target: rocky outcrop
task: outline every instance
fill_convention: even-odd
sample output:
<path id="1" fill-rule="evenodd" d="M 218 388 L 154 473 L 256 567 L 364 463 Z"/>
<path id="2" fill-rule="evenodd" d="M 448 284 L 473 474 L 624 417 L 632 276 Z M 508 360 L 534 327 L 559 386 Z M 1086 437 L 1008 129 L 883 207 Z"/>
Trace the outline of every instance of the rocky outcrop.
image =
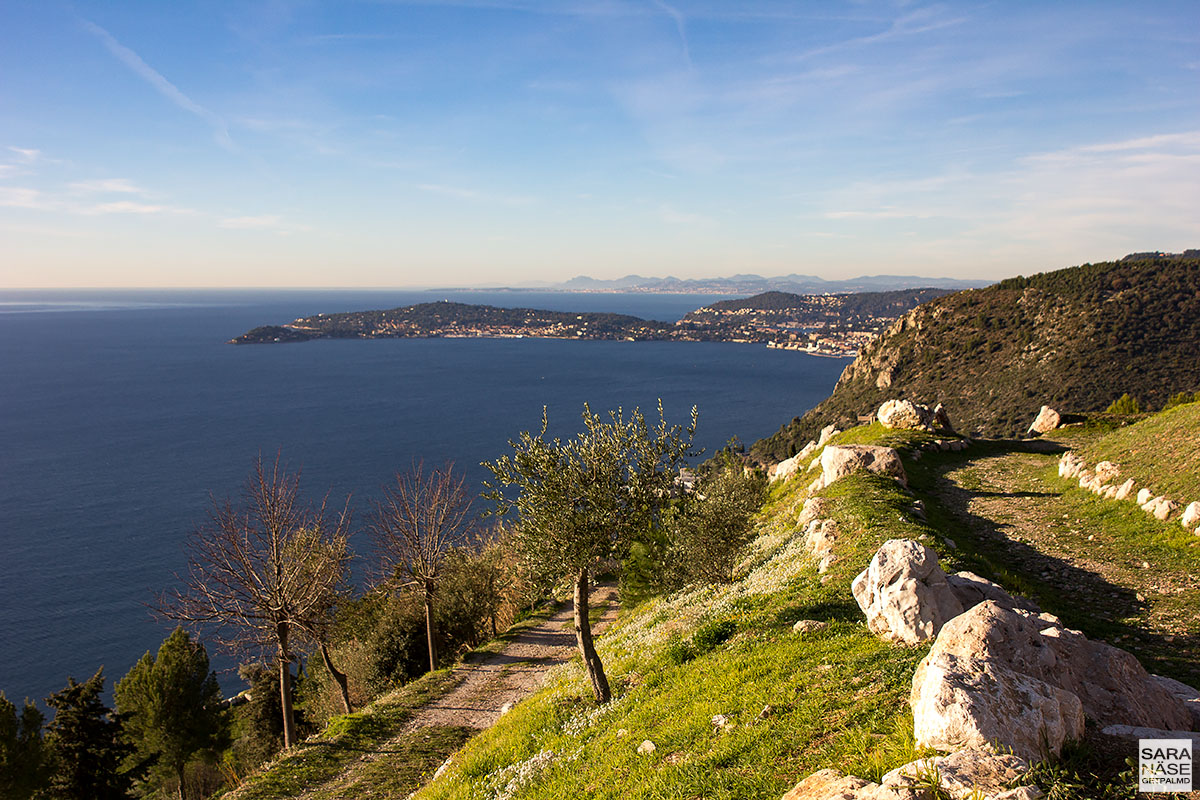
<path id="1" fill-rule="evenodd" d="M 1192 722 L 1188 729 L 1194 731 L 1200 731 L 1200 690 L 1176 680 L 1161 675 L 1152 675 L 1151 679 L 1156 683 L 1178 699 L 1190 713 Z"/>
<path id="2" fill-rule="evenodd" d="M 1044 434 L 1059 427 L 1061 423 L 1061 415 L 1055 410 L 1043 404 L 1037 416 L 1028 429 L 1027 434 Z"/>
<path id="3" fill-rule="evenodd" d="M 933 639 L 947 621 L 962 613 L 963 607 L 949 584 L 933 550 L 913 540 L 895 539 L 883 544 L 866 569 L 852 583 L 853 597 L 866 615 L 869 629 L 883 640 L 915 645 Z"/>
<path id="4" fill-rule="evenodd" d="M 1173 693 L 1150 677 L 1131 654 L 1066 629 L 1053 617 L 1004 608 L 989 600 L 944 624 L 930 652 L 916 670 L 910 700 L 914 715 L 914 730 L 918 744 L 945 750 L 998 742 L 1022 757 L 1037 758 L 1047 749 L 1057 753 L 1065 741 L 1082 736 L 1085 716 L 1101 725 L 1126 724 L 1167 729 L 1183 729 L 1192 723 L 1190 710 Z"/>
<path id="5" fill-rule="evenodd" d="M 908 400 L 898 399 L 885 401 L 878 409 L 876 417 L 883 426 L 890 429 L 907 429 L 932 431 L 935 427 L 935 412 L 927 406 L 916 404 Z"/>
<path id="6" fill-rule="evenodd" d="M 908 644 L 915 644 L 933 639 L 947 621 L 982 602 L 991 601 L 1006 609 L 1039 610 L 1031 601 L 1015 598 L 998 585 L 966 570 L 949 576 L 941 569 L 936 552 L 915 540 L 895 539 L 881 546 L 866 569 L 858 575 L 852 585 L 852 594 L 866 616 L 869 629 L 882 639 Z M 815 520 L 806 532 L 806 542 L 816 554 L 818 547 L 832 547 L 834 539 L 828 538 Z"/>
<path id="7" fill-rule="evenodd" d="M 946 581 L 965 611 L 986 601 L 992 601 L 1006 609 L 1019 609 L 1036 612 L 1040 611 L 1036 604 L 1029 600 L 1011 595 L 997 584 L 968 571 L 947 575 Z"/>
<path id="8" fill-rule="evenodd" d="M 880 780 L 881 786 L 910 787 L 927 786 L 931 775 L 937 775 L 940 780 L 939 788 L 955 800 L 966 800 L 979 794 L 994 796 L 1005 792 L 1011 784 L 1020 780 L 1028 771 L 1029 765 L 1026 760 L 1011 754 L 998 754 L 989 747 L 972 747 L 944 756 L 920 759 L 886 773 Z"/>
<path id="9" fill-rule="evenodd" d="M 822 469 L 821 486 L 828 486 L 838 479 L 857 472 L 869 472 L 886 475 L 896 478 L 902 485 L 907 486 L 907 477 L 898 453 L 894 448 L 870 445 L 830 445 L 825 448 L 820 461 Z"/>
<path id="10" fill-rule="evenodd" d="M 986 746 L 964 750 L 947 756 L 920 759 L 893 770 L 883 776 L 878 784 L 830 768 L 811 774 L 784 796 L 782 800 L 918 800 L 931 800 L 948 797 L 952 800 L 1039 800 L 1043 793 L 1034 787 L 1006 788 L 1013 783 L 1019 783 L 1028 770 L 1028 762 L 1010 754 L 998 754 Z"/>

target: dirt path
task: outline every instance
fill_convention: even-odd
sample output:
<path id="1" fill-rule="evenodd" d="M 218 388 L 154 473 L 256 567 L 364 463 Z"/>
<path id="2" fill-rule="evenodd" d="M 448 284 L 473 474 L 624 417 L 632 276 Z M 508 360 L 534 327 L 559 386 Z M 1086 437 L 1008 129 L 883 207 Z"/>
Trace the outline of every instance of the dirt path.
<path id="1" fill-rule="evenodd" d="M 577 650 L 573 625 L 574 603 L 568 602 L 550 618 L 537 626 L 522 632 L 499 652 L 486 656 L 474 663 L 464 663 L 454 668 L 454 674 L 462 676 L 462 681 L 449 693 L 427 705 L 411 719 L 404 729 L 406 733 L 429 726 L 457 726 L 485 730 L 498 720 L 506 704 L 515 704 L 541 686 L 548 669 L 568 661 Z M 593 623 L 593 633 L 599 633 L 615 618 L 618 606 L 616 586 L 602 584 L 594 590 L 590 598 L 590 606 L 603 609 L 600 618 Z"/>
<path id="2" fill-rule="evenodd" d="M 1072 626 L 1134 652 L 1148 667 L 1194 684 L 1200 675 L 1200 622 L 1195 611 L 1200 605 L 1200 554 L 1197 550 L 1163 545 L 1159 526 L 1131 504 L 1097 500 L 1069 489 L 1065 483 L 1043 477 L 1062 449 L 1051 442 L 992 442 L 975 449 L 967 459 L 948 461 L 932 475 L 931 493 L 957 526 L 963 545 L 980 555 L 993 569 L 1002 583 L 1028 594 Z"/>
<path id="3" fill-rule="evenodd" d="M 422 739 L 422 732 L 453 731 L 455 744 L 442 752 L 443 758 L 476 732 L 487 729 L 498 720 L 508 705 L 517 703 L 540 688 L 549 669 L 569 660 L 577 652 L 573 624 L 574 605 L 569 600 L 549 618 L 519 633 L 499 650 L 456 665 L 451 672 L 456 686 L 450 691 L 416 710 L 398 735 L 375 750 L 363 753 L 362 757 L 329 781 L 311 786 L 295 797 L 302 800 L 327 800 L 331 798 L 403 797 L 413 790 L 412 785 L 396 796 L 382 785 L 380 776 L 389 769 L 388 760 L 411 752 L 414 740 Z M 590 595 L 594 634 L 600 634 L 616 617 L 619 607 L 616 585 L 600 584 Z"/>

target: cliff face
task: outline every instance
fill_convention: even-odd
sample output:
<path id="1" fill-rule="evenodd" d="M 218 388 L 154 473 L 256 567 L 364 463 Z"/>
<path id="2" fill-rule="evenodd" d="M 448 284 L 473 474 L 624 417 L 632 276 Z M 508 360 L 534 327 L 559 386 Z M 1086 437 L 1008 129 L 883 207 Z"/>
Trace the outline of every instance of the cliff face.
<path id="1" fill-rule="evenodd" d="M 984 289 L 969 290 L 933 300 L 910 311 L 867 347 L 842 375 L 829 399 L 753 447 L 752 456 L 765 463 L 789 457 L 826 424 L 852 425 L 857 416 L 873 412 L 885 399 L 904 398 L 927 404 L 944 403 L 959 430 L 992 437 L 1021 434 L 1043 402 L 1081 412 L 1101 410 L 1126 391 L 1151 408 L 1161 407 L 1172 393 L 1200 388 L 1200 360 L 1194 356 L 1200 346 L 1200 258 L 1176 258 L 1086 265 L 1025 278 L 1014 278 Z"/>

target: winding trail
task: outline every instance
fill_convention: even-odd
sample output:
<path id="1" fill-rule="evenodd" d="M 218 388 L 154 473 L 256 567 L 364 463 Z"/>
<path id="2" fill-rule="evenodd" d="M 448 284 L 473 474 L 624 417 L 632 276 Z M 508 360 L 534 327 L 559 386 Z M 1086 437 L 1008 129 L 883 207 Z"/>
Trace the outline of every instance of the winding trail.
<path id="1" fill-rule="evenodd" d="M 330 780 L 308 787 L 295 797 L 305 800 L 330 800 L 337 798 L 392 797 L 392 793 L 378 791 L 378 776 L 388 768 L 388 761 L 407 751 L 405 746 L 424 731 L 453 729 L 459 732 L 459 739 L 464 740 L 492 726 L 503 714 L 507 705 L 517 703 L 542 686 L 549 669 L 569 661 L 577 651 L 573 626 L 574 604 L 568 600 L 549 618 L 520 632 L 496 652 L 478 655 L 451 668 L 454 689 L 415 710 L 399 734 L 375 750 L 368 752 Z M 593 589 L 589 605 L 599 616 L 593 616 L 593 634 L 599 634 L 615 619 L 619 608 L 617 588 L 612 584 L 600 584 Z"/>
<path id="2" fill-rule="evenodd" d="M 1148 666 L 1194 684 L 1200 676 L 1200 624 L 1196 610 L 1200 605 L 1200 552 L 1196 548 L 1164 546 L 1157 531 L 1162 526 L 1127 501 L 1091 500 L 1090 494 L 1075 490 L 1069 482 L 1046 476 L 1065 447 L 1052 441 L 982 442 L 962 459 L 947 460 L 932 475 L 931 493 L 954 523 L 951 535 L 988 561 L 1000 577 L 1000 582 L 1031 593 L 1040 604 L 1072 626 L 1135 653 Z"/>

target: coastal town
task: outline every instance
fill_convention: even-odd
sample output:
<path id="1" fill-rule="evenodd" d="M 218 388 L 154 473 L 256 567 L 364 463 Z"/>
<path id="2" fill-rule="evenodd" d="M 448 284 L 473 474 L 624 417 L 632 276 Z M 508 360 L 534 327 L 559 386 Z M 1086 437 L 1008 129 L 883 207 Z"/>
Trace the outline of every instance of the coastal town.
<path id="1" fill-rule="evenodd" d="M 546 338 L 588 340 L 727 342 L 764 345 L 771 348 L 831 357 L 852 357 L 897 317 L 923 302 L 946 292 L 937 288 L 882 292 L 800 295 L 772 291 L 748 298 L 722 301 L 694 310 L 675 323 L 647 320 L 628 315 L 590 312 L 578 313 L 467 304 L 443 301 L 385 310 L 317 314 L 280 325 L 260 326 L 230 341 L 236 344 L 286 343 L 325 338 Z"/>

